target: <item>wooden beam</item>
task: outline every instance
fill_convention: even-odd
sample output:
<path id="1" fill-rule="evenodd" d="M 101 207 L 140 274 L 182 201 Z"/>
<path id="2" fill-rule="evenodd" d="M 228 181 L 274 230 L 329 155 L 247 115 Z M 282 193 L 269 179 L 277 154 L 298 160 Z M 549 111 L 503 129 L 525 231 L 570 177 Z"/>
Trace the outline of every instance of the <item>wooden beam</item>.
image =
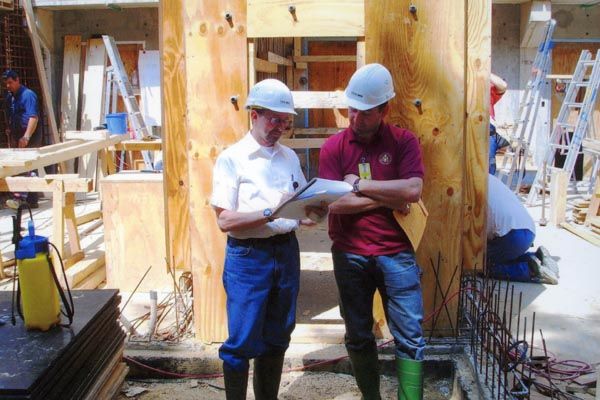
<path id="1" fill-rule="evenodd" d="M 364 37 L 359 37 L 361 38 L 357 38 L 357 46 L 356 65 L 356 69 L 358 69 L 365 65 L 366 50 Z"/>
<path id="2" fill-rule="evenodd" d="M 293 132 L 294 136 L 301 135 L 314 136 L 318 135 L 329 136 L 336 134 L 345 128 L 294 128 Z"/>
<path id="3" fill-rule="evenodd" d="M 55 180 L 47 176 L 43 178 L 33 177 L 12 177 L 0 178 L 0 192 L 50 192 L 55 189 L 57 180 Z M 64 180 L 64 188 L 65 192 L 90 192 L 93 188 L 93 183 L 91 179 L 79 178 Z"/>
<path id="4" fill-rule="evenodd" d="M 329 92 L 317 91 L 292 91 L 292 95 L 294 100 L 294 106 L 298 109 L 308 108 L 313 109 L 318 109 L 347 108 L 344 95 L 342 91 Z"/>
<path id="5" fill-rule="evenodd" d="M 161 139 L 153 140 L 150 141 L 146 140 L 134 139 L 129 140 L 125 140 L 115 145 L 108 148 L 109 151 L 157 151 L 162 150 L 163 147 Z"/>
<path id="6" fill-rule="evenodd" d="M 110 134 L 108 130 L 98 130 L 96 131 L 65 131 L 64 136 L 65 140 L 82 140 L 86 141 L 95 140 L 105 140 L 109 138 Z"/>
<path id="7" fill-rule="evenodd" d="M 425 314 L 429 314 L 441 300 L 436 282 L 449 294 L 459 289 L 459 273 L 454 274 L 462 262 L 462 243 L 464 204 L 465 138 L 465 78 L 466 10 L 464 1 L 440 0 L 433 2 L 420 2 L 416 15 L 409 12 L 408 2 L 400 2 L 392 0 L 365 0 L 365 29 L 366 63 L 379 62 L 390 69 L 395 83 L 396 97 L 390 101 L 389 122 L 411 130 L 418 136 L 424 156 L 425 176 L 423 199 L 430 213 L 425 235 L 417 252 L 417 259 L 424 271 L 422 282 Z M 443 312 L 435 325 L 438 330 L 456 326 L 457 302 L 452 302 L 448 304 L 450 318 Z M 440 263 L 437 279 L 430 265 L 436 265 L 438 258 Z M 420 108 L 413 105 L 416 98 L 422 102 Z"/>
<path id="8" fill-rule="evenodd" d="M 280 142 L 284 145 L 294 149 L 321 148 L 322 144 L 325 142 L 326 138 L 306 138 L 308 139 L 300 138 L 290 138 L 286 139 L 281 139 Z"/>
<path id="9" fill-rule="evenodd" d="M 84 142 L 77 140 L 67 142 L 56 147 L 58 150 L 50 152 L 44 152 L 40 151 L 36 153 L 34 158 L 22 162 L 18 165 L 7 165 L 0 161 L 0 178 L 16 175 L 25 172 L 69 160 L 93 152 L 97 151 L 116 144 L 125 139 L 125 135 L 116 135 L 111 135 L 109 139 L 101 141 L 92 141 Z"/>
<path id="10" fill-rule="evenodd" d="M 223 341 L 227 335 L 225 296 L 222 279 L 225 245 L 225 235 L 219 230 L 214 211 L 209 203 L 212 190 L 212 171 L 215 159 L 222 147 L 238 141 L 247 131 L 249 126 L 248 113 L 243 109 L 248 91 L 248 68 L 246 28 L 246 0 L 233 0 L 226 2 L 184 0 L 183 14 L 186 63 L 186 86 L 187 96 L 186 129 L 189 139 L 185 150 L 190 154 L 188 160 L 190 187 L 189 194 L 193 287 L 196 338 L 205 342 Z M 231 27 L 222 16 L 228 11 L 234 16 Z M 239 96 L 237 104 L 232 104 L 230 100 L 233 95 Z"/>
<path id="11" fill-rule="evenodd" d="M 269 51 L 268 54 L 268 61 L 279 65 L 288 66 L 294 66 L 293 61 L 289 59 Z"/>
<path id="12" fill-rule="evenodd" d="M 294 62 L 308 63 L 313 62 L 357 62 L 357 56 L 353 55 L 306 55 L 304 56 L 295 56 L 293 59 Z"/>
<path id="13" fill-rule="evenodd" d="M 76 225 L 79 226 L 97 219 L 102 219 L 102 212 L 98 210 L 96 211 L 90 212 L 86 214 L 78 216 L 76 219 Z"/>
<path id="14" fill-rule="evenodd" d="M 61 97 L 60 114 L 60 124 L 61 132 L 77 129 L 77 114 L 79 97 L 81 60 L 81 36 L 77 35 L 64 35 L 63 69 Z"/>
<path id="15" fill-rule="evenodd" d="M 551 12 L 551 1 L 529 1 L 521 5 L 520 34 L 520 46 L 526 48 L 537 47 L 543 42 L 547 23 L 552 17 Z"/>
<path id="16" fill-rule="evenodd" d="M 260 58 L 256 57 L 254 57 L 254 67 L 255 71 L 259 72 L 272 73 L 277 73 L 278 67 L 277 63 L 270 62 Z"/>
<path id="17" fill-rule="evenodd" d="M 569 179 L 569 174 L 565 171 L 553 168 L 551 173 L 550 190 L 550 222 L 555 225 L 558 226 L 566 220 L 566 212 L 567 200 L 566 198 Z"/>
<path id="18" fill-rule="evenodd" d="M 486 230 L 487 188 L 489 132 L 489 106 L 490 102 L 489 79 L 491 71 L 491 4 L 487 2 L 467 1 L 467 20 L 466 79 L 465 83 L 466 99 L 465 162 L 463 235 L 462 248 L 464 267 L 470 269 L 482 269 L 485 261 L 486 245 Z"/>
<path id="19" fill-rule="evenodd" d="M 28 26 L 28 30 L 32 43 L 33 51 L 37 69 L 43 99 L 50 132 L 54 143 L 60 143 L 60 138 L 58 132 L 49 82 L 48 82 L 43 60 L 42 51 L 36 23 L 31 1 L 25 1 L 21 4 L 24 10 Z"/>
<path id="20" fill-rule="evenodd" d="M 159 24 L 161 59 L 161 81 L 163 153 L 164 176 L 163 185 L 165 212 L 166 267 L 173 273 L 177 269 L 191 269 L 190 221 L 188 155 L 189 140 L 186 125 L 187 110 L 186 67 L 184 8 L 188 0 L 172 0 L 168 2 L 162 1 L 159 5 Z"/>
<path id="21" fill-rule="evenodd" d="M 599 247 L 600 247 L 600 235 L 593 233 L 585 228 L 581 228 L 577 227 L 572 224 L 565 222 L 561 222 L 559 226 L 573 233 L 591 243 Z"/>

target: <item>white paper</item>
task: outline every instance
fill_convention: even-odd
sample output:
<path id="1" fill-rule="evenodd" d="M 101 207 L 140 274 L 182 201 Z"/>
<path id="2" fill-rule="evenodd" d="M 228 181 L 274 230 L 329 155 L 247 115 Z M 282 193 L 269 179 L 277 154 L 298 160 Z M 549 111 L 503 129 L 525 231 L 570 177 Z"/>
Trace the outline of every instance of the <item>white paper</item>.
<path id="1" fill-rule="evenodd" d="M 140 51 L 139 55 L 138 64 L 139 77 L 141 101 L 141 112 L 144 120 L 147 126 L 161 126 L 160 70 L 160 58 L 159 51 Z"/>
<path id="2" fill-rule="evenodd" d="M 331 203 L 346 194 L 352 192 L 352 186 L 345 182 L 317 178 L 313 178 L 304 187 L 299 189 L 293 197 L 278 207 L 274 212 L 273 217 L 278 218 L 299 219 L 303 219 L 307 217 L 305 209 L 308 206 L 320 206 L 321 202 Z"/>

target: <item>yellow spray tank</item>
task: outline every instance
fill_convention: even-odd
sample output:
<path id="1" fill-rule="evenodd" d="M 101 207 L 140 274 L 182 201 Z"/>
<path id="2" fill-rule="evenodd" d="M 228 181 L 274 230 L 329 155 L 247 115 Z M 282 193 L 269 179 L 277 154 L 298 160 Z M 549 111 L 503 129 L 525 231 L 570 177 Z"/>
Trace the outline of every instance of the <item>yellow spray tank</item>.
<path id="1" fill-rule="evenodd" d="M 20 311 L 26 328 L 46 331 L 61 322 L 61 312 L 59 295 L 63 300 L 70 323 L 73 317 L 72 298 L 69 306 L 59 284 L 49 257 L 49 240 L 43 236 L 36 235 L 32 219 L 28 223 L 28 235 L 20 239 L 20 208 L 14 218 L 14 233 L 13 240 L 16 244 L 15 257 L 17 261 L 18 279 L 17 307 L 21 306 Z"/>

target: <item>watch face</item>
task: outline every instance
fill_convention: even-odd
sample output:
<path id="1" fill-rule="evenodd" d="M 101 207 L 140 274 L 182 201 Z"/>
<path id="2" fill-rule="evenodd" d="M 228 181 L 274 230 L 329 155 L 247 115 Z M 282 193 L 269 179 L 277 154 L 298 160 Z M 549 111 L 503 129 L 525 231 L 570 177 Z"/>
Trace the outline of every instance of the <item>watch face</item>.
<path id="1" fill-rule="evenodd" d="M 268 208 L 264 210 L 263 213 L 264 216 L 267 217 L 267 218 L 272 216 L 272 210 Z"/>

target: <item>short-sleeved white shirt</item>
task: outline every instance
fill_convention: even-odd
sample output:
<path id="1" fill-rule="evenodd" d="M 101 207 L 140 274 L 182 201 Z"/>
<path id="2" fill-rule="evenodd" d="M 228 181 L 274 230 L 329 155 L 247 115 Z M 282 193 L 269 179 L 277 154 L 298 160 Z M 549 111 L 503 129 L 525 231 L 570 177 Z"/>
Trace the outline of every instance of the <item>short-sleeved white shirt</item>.
<path id="1" fill-rule="evenodd" d="M 298 157 L 292 149 L 277 143 L 271 148 L 261 146 L 248 131 L 242 139 L 222 152 L 218 157 L 213 172 L 213 189 L 211 199 L 211 206 L 241 212 L 252 212 L 277 207 L 284 193 L 294 191 L 294 181 L 301 187 L 307 183 L 303 174 Z M 298 228 L 299 222 L 295 220 L 279 218 L 260 227 L 239 231 L 230 231 L 229 235 L 238 239 L 255 238 L 264 238 L 292 231 Z"/>
<path id="2" fill-rule="evenodd" d="M 534 235 L 536 231 L 534 221 L 515 194 L 499 179 L 492 175 L 488 174 L 488 199 L 487 203 L 488 207 L 487 226 L 487 240 L 503 236 L 515 229 L 529 229 Z"/>

